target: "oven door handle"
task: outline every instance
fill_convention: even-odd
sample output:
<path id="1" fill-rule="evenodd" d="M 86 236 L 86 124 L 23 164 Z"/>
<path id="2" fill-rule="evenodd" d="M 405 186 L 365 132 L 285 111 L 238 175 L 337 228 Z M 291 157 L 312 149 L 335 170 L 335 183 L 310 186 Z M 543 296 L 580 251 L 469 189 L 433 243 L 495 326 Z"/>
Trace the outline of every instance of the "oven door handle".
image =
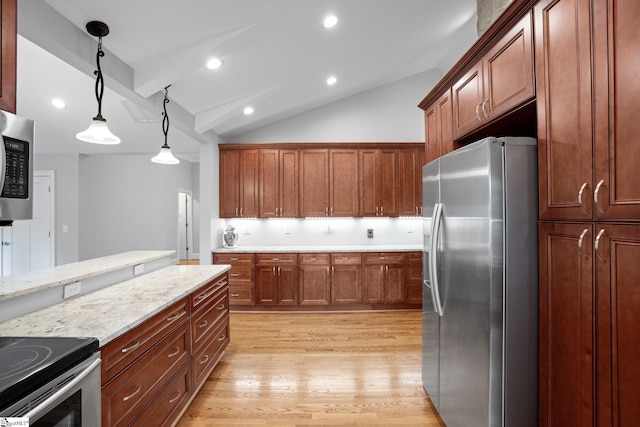
<path id="1" fill-rule="evenodd" d="M 101 365 L 101 360 L 99 358 L 95 360 L 74 379 L 56 392 L 51 396 L 42 402 L 35 408 L 31 411 L 25 414 L 24 417 L 27 417 L 30 421 L 39 419 L 42 416 L 54 406 L 58 403 L 57 400 L 64 398 L 70 390 L 72 390 L 87 377 L 97 368 Z"/>

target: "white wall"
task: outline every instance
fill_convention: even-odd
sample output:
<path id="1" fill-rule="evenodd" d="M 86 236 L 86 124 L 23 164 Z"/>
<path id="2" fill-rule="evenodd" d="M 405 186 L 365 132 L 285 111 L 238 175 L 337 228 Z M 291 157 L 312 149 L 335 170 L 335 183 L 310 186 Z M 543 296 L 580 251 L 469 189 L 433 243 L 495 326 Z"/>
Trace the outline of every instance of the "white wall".
<path id="1" fill-rule="evenodd" d="M 133 250 L 177 250 L 178 204 L 178 190 L 193 191 L 191 163 L 184 161 L 177 165 L 161 165 L 150 162 L 150 155 L 92 155 L 82 157 L 80 161 L 80 232 L 79 236 L 80 260 L 88 259 Z"/>
<path id="2" fill-rule="evenodd" d="M 80 257 L 79 242 L 79 209 L 80 203 L 79 180 L 79 170 L 80 154 L 35 154 L 34 159 L 34 169 L 39 170 L 55 170 L 55 213 L 56 265 L 60 265 L 79 261 Z M 67 226 L 68 233 L 63 233 L 63 225 Z"/>
<path id="3" fill-rule="evenodd" d="M 437 70 L 430 70 L 312 110 L 278 122 L 226 139 L 226 142 L 319 142 L 424 142 L 424 125 L 423 112 L 416 106 L 441 78 L 441 72 Z"/>

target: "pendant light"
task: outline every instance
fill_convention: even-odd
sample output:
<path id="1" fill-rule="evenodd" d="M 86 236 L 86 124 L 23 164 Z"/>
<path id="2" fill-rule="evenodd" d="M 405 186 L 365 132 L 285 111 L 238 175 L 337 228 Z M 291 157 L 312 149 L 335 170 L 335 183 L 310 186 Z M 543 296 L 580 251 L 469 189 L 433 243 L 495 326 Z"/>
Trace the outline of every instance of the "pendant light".
<path id="1" fill-rule="evenodd" d="M 76 138 L 82 141 L 98 144 L 105 144 L 109 145 L 118 144 L 121 142 L 119 138 L 110 132 L 107 126 L 106 121 L 101 114 L 102 100 L 104 89 L 104 80 L 100 65 L 100 58 L 104 56 L 102 48 L 102 37 L 108 35 L 109 29 L 105 23 L 97 21 L 92 21 L 86 24 L 86 28 L 89 34 L 98 38 L 98 48 L 96 57 L 97 69 L 94 73 L 96 76 L 95 93 L 98 104 L 98 114 L 93 118 L 89 128 L 82 132 L 76 133 Z"/>
<path id="2" fill-rule="evenodd" d="M 150 160 L 155 163 L 164 164 L 176 164 L 180 163 L 178 159 L 174 157 L 167 142 L 167 136 L 169 128 L 169 118 L 167 113 L 166 104 L 169 103 L 168 94 L 168 88 L 171 86 L 167 86 L 165 89 L 165 95 L 163 105 L 164 110 L 163 115 L 162 126 L 165 140 L 158 155 L 157 155 Z"/>

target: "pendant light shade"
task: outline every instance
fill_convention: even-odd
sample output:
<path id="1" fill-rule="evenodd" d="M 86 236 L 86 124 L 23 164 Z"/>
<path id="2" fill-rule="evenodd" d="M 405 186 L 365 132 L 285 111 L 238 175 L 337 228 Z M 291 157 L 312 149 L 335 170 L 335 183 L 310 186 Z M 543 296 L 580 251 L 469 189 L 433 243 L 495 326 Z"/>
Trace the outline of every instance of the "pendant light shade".
<path id="1" fill-rule="evenodd" d="M 169 127 L 169 118 L 167 113 L 166 104 L 169 103 L 168 95 L 168 91 L 169 85 L 165 89 L 165 95 L 163 103 L 163 108 L 164 110 L 163 115 L 162 126 L 165 140 L 158 155 L 157 155 L 151 159 L 152 162 L 162 164 L 178 164 L 181 162 L 175 157 L 174 157 L 169 146 L 167 142 L 167 138 Z"/>
<path id="2" fill-rule="evenodd" d="M 104 81 L 99 59 L 105 55 L 102 49 L 102 37 L 108 35 L 109 29 L 106 24 L 98 21 L 92 21 L 86 24 L 86 28 L 89 34 L 99 38 L 98 43 L 98 48 L 96 58 L 97 70 L 94 72 L 96 76 L 95 93 L 98 104 L 98 114 L 93 118 L 89 127 L 84 131 L 76 134 L 76 138 L 82 141 L 91 143 L 112 145 L 121 143 L 120 138 L 111 133 L 107 126 L 106 121 L 102 116 L 101 111 L 102 103 L 102 99 L 104 91 Z"/>

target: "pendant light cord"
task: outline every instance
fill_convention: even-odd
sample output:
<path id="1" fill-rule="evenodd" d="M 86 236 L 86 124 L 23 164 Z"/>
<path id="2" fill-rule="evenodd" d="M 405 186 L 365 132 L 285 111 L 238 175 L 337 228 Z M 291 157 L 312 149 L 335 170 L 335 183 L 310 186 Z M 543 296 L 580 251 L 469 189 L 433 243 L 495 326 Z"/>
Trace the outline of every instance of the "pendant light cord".
<path id="1" fill-rule="evenodd" d="M 98 104 L 98 113 L 94 120 L 98 120 L 105 121 L 101 114 L 102 100 L 104 89 L 104 82 L 103 75 L 101 69 L 100 62 L 100 58 L 104 56 L 104 53 L 102 49 L 102 37 L 100 37 L 98 43 L 98 48 L 96 56 L 97 70 L 93 72 L 97 76 L 95 86 L 95 91 L 96 97 Z"/>
<path id="2" fill-rule="evenodd" d="M 163 144 L 162 148 L 169 148 L 168 144 L 167 143 L 167 136 L 169 128 L 169 118 L 167 113 L 166 104 L 170 102 L 168 98 L 168 89 L 171 85 L 164 87 L 165 91 L 165 95 L 163 105 L 164 112 L 163 113 L 163 118 L 162 123 L 163 131 L 165 139 L 164 146 Z"/>

